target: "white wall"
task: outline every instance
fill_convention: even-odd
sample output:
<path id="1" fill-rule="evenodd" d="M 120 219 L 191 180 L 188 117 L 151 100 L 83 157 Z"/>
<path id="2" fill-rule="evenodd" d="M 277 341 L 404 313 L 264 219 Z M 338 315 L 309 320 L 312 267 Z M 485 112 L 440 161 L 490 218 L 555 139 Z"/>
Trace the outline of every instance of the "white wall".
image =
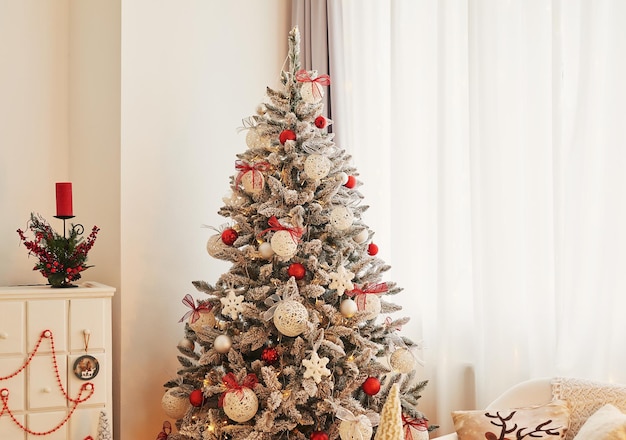
<path id="1" fill-rule="evenodd" d="M 0 1 L 0 130 L 0 208 L 0 284 L 9 284 L 42 282 L 42 277 L 31 269 L 37 261 L 26 256 L 27 252 L 20 243 L 16 232 L 17 228 L 25 229 L 30 212 L 37 212 L 48 218 L 53 226 L 61 226 L 62 222 L 51 217 L 55 214 L 55 182 L 69 179 L 68 106 L 68 41 L 69 37 L 68 18 L 69 4 L 67 0 L 44 2 L 33 0 Z M 77 197 L 74 207 L 80 212 L 81 199 Z"/>
<path id="2" fill-rule="evenodd" d="M 94 223 L 103 228 L 88 261 L 96 266 L 84 273 L 84 278 L 105 282 L 119 289 L 114 300 L 114 387 L 116 440 L 156 437 L 165 418 L 160 406 L 162 384 L 177 371 L 176 344 L 183 335 L 183 326 L 176 321 L 186 312 L 180 301 L 185 293 L 196 294 L 190 282 L 201 278 L 213 283 L 226 268 L 207 255 L 203 247 L 211 231 L 200 227 L 201 223 L 218 226 L 225 220 L 215 214 L 228 190 L 228 178 L 234 171 L 235 154 L 245 149 L 243 134 L 235 133 L 243 118 L 252 114 L 263 98 L 266 85 L 275 86 L 286 54 L 290 15 L 290 1 L 144 0 L 0 0 L 0 162 L 3 168 L 0 174 L 0 285 L 46 282 L 32 268 L 35 262 L 20 244 L 15 229 L 25 227 L 30 211 L 41 212 L 56 228 L 54 181 L 73 180 L 75 221 L 83 224 L 88 231 Z"/>
<path id="3" fill-rule="evenodd" d="M 122 71 L 121 198 L 122 282 L 121 421 L 122 439 L 154 438 L 159 431 L 164 417 L 160 407 L 163 383 L 174 377 L 178 367 L 176 345 L 183 336 L 183 325 L 177 322 L 186 311 L 181 301 L 186 292 L 198 297 L 190 281 L 202 279 L 212 283 L 228 268 L 206 254 L 205 243 L 213 231 L 201 228 L 202 224 L 218 226 L 226 220 L 216 214 L 229 187 L 228 177 L 234 173 L 235 154 L 245 150 L 244 134 L 236 134 L 242 119 L 254 113 L 256 107 L 264 98 L 265 86 L 277 86 L 280 70 L 287 53 L 287 34 L 289 30 L 289 2 L 284 0 L 261 1 L 172 1 L 135 0 L 122 2 Z"/>

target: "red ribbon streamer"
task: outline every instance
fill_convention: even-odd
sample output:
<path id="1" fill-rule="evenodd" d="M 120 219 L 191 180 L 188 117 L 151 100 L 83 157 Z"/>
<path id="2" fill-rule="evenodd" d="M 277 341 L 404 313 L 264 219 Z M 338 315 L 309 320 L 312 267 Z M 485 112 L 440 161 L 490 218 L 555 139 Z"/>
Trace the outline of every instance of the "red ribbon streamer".
<path id="1" fill-rule="evenodd" d="M 428 431 L 428 423 L 426 419 L 419 419 L 408 417 L 403 414 L 402 419 L 405 432 L 405 440 L 413 440 L 412 432 L 411 428 L 421 431 Z"/>
<path id="2" fill-rule="evenodd" d="M 171 423 L 168 421 L 164 421 L 162 429 L 162 432 L 161 432 L 157 435 L 156 440 L 167 440 L 171 431 Z"/>
<path id="3" fill-rule="evenodd" d="M 303 233 L 303 229 L 295 227 L 291 228 L 285 226 L 281 224 L 275 216 L 273 216 L 267 221 L 270 227 L 264 230 L 258 234 L 259 236 L 263 235 L 269 231 L 279 231 L 283 230 L 289 232 L 293 240 L 297 243 L 300 239 Z"/>
<path id="4" fill-rule="evenodd" d="M 238 159 L 235 163 L 235 167 L 239 172 L 234 185 L 238 186 L 244 174 L 250 171 L 254 172 L 253 173 L 253 188 L 260 187 L 262 183 L 261 184 L 261 180 L 256 178 L 257 172 L 268 171 L 271 166 L 268 162 L 259 162 L 252 165 Z"/>
<path id="5" fill-rule="evenodd" d="M 240 398 L 243 399 L 244 395 L 242 390 L 244 388 L 248 388 L 252 389 L 258 382 L 257 376 L 253 373 L 251 373 L 246 376 L 241 384 L 238 383 L 236 377 L 234 373 L 230 372 L 223 377 L 222 380 L 223 385 L 227 388 L 219 397 L 218 406 L 223 408 L 223 402 L 226 395 L 230 392 L 237 392 Z"/>
<path id="6" fill-rule="evenodd" d="M 355 300 L 357 304 L 359 310 L 364 310 L 367 299 L 366 295 L 371 294 L 378 294 L 382 293 L 387 292 L 388 288 L 387 283 L 372 284 L 374 285 L 367 284 L 360 288 L 356 287 L 352 290 L 346 292 L 346 295 L 351 296 L 355 296 Z"/>
<path id="7" fill-rule="evenodd" d="M 315 78 L 311 78 L 310 74 L 305 70 L 301 70 L 296 73 L 296 80 L 299 82 L 307 82 L 314 83 L 320 86 L 330 86 L 330 77 L 327 75 L 320 75 Z M 317 86 L 312 86 L 312 90 L 313 96 L 317 99 L 321 99 L 321 94 Z"/>
<path id="8" fill-rule="evenodd" d="M 188 318 L 192 315 L 191 324 L 195 323 L 200 317 L 200 313 L 204 311 L 208 312 L 208 311 L 212 310 L 212 305 L 203 304 L 199 304 L 195 306 L 193 298 L 190 294 L 186 294 L 182 301 L 185 305 L 191 309 L 178 321 L 181 322 Z"/>

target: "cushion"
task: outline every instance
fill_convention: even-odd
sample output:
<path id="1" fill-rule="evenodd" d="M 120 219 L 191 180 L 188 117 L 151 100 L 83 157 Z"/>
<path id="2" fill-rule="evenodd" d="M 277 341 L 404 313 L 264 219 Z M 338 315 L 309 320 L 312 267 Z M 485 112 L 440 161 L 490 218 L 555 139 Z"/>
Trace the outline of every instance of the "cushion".
<path id="1" fill-rule="evenodd" d="M 552 385 L 553 398 L 556 400 L 565 400 L 569 403 L 570 409 L 570 425 L 568 433 L 566 435 L 566 440 L 572 440 L 587 419 L 599 409 L 606 404 L 612 404 L 621 411 L 626 412 L 626 386 L 618 384 L 605 383 L 573 378 L 554 378 Z"/>
<path id="2" fill-rule="evenodd" d="M 626 440 L 626 414 L 622 413 L 618 408 L 610 404 L 606 404 L 596 411 L 593 415 L 588 418 L 579 431 L 574 440 Z"/>
<path id="3" fill-rule="evenodd" d="M 569 426 L 569 407 L 565 401 L 554 401 L 545 405 L 534 407 L 503 409 L 494 409 L 474 411 L 453 411 L 452 417 L 459 440 L 479 440 L 552 439 L 556 440 L 564 438 Z"/>

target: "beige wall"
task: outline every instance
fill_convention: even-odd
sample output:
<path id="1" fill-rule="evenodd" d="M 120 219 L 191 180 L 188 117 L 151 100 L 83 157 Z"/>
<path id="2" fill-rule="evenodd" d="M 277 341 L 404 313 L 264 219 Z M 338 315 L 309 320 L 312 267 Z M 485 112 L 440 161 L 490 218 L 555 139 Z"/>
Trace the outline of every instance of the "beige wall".
<path id="1" fill-rule="evenodd" d="M 243 136 L 235 131 L 243 118 L 252 114 L 264 97 L 265 85 L 276 85 L 286 53 L 286 36 L 290 26 L 289 1 L 145 0 L 0 0 L 0 161 L 2 168 L 0 175 L 0 285 L 45 282 L 32 268 L 34 261 L 20 244 L 15 229 L 25 227 L 30 211 L 39 212 L 58 228 L 62 221 L 54 219 L 54 181 L 71 180 L 74 184 L 74 218 L 88 229 L 95 224 L 103 228 L 90 256 L 91 267 L 83 277 L 111 284 L 118 289 L 114 304 L 114 387 L 116 440 L 155 438 L 165 417 L 159 406 L 164 384 L 177 370 L 176 345 L 183 335 L 183 326 L 177 322 L 185 311 L 180 299 L 188 292 L 196 296 L 191 280 L 215 281 L 225 269 L 208 256 L 203 248 L 211 231 L 200 227 L 204 224 L 218 226 L 226 220 L 216 215 L 223 195 L 227 193 L 236 153 L 246 148 Z"/>

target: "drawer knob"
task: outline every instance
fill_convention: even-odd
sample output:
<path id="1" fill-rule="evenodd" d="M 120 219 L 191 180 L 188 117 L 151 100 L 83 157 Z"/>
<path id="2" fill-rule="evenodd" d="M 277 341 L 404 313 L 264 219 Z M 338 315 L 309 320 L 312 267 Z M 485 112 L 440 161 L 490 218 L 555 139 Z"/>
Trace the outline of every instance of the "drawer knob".
<path id="1" fill-rule="evenodd" d="M 9 336 L 8 333 L 4 332 L 0 332 L 0 339 L 8 339 Z"/>
<path id="2" fill-rule="evenodd" d="M 9 390 L 5 388 L 0 391 L 0 396 L 4 397 L 8 397 L 9 395 Z"/>
<path id="3" fill-rule="evenodd" d="M 42 392 L 47 393 L 51 393 L 52 391 L 50 387 L 44 387 L 42 390 Z"/>

